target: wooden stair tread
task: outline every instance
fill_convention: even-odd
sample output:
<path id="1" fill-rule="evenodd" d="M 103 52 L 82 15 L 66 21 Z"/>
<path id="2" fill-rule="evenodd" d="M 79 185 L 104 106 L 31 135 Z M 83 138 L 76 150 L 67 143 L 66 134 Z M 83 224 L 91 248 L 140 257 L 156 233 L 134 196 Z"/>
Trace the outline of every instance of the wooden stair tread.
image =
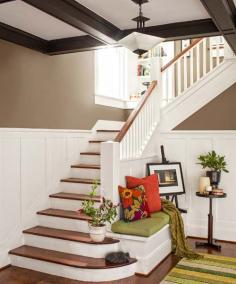
<path id="1" fill-rule="evenodd" d="M 106 142 L 106 140 L 89 140 L 89 143 L 99 143 Z"/>
<path id="2" fill-rule="evenodd" d="M 92 218 L 78 211 L 65 210 L 49 208 L 49 209 L 44 210 L 37 212 L 38 215 L 42 215 L 55 217 L 59 217 L 69 219 L 82 220 L 86 221 L 90 221 L 91 219 Z"/>
<path id="3" fill-rule="evenodd" d="M 92 169 L 100 169 L 100 165 L 85 164 L 84 164 L 80 163 L 82 164 L 72 165 L 71 168 L 77 168 Z"/>
<path id="4" fill-rule="evenodd" d="M 92 179 L 76 178 L 65 178 L 67 179 L 62 179 L 61 182 L 76 183 L 89 184 L 93 184 L 94 182 L 94 180 Z M 98 184 L 100 184 L 100 181 L 98 181 Z"/>
<path id="5" fill-rule="evenodd" d="M 87 200 L 91 198 L 89 195 L 83 194 L 70 193 L 62 192 L 58 192 L 60 193 L 52 194 L 48 197 L 62 199 L 76 200 L 80 201 L 78 200 L 84 201 L 82 200 Z M 97 202 L 100 202 L 100 196 L 96 196 L 92 197 L 93 200 Z"/>
<path id="6" fill-rule="evenodd" d="M 115 130 L 103 129 L 99 129 L 95 131 L 97 132 L 100 133 L 98 132 L 103 133 L 117 133 L 121 131 L 119 130 Z"/>
<path id="7" fill-rule="evenodd" d="M 136 262 L 136 259 L 130 259 L 130 263 L 121 265 L 107 264 L 104 258 L 94 258 L 77 255 L 51 250 L 33 247 L 24 245 L 9 252 L 12 255 L 20 256 L 33 259 L 50 262 L 51 263 L 59 264 L 72 267 L 88 269 L 106 269 L 120 267 L 128 265 Z"/>
<path id="8" fill-rule="evenodd" d="M 81 152 L 80 155 L 92 155 L 99 156 L 100 154 L 100 152 Z"/>
<path id="9" fill-rule="evenodd" d="M 117 243 L 120 241 L 110 238 L 105 238 L 103 242 L 97 243 L 92 241 L 89 234 L 75 231 L 64 230 L 51 228 L 41 226 L 37 226 L 23 231 L 24 234 L 36 235 L 37 236 L 47 237 L 64 240 L 90 244 L 98 245 L 113 244 Z"/>

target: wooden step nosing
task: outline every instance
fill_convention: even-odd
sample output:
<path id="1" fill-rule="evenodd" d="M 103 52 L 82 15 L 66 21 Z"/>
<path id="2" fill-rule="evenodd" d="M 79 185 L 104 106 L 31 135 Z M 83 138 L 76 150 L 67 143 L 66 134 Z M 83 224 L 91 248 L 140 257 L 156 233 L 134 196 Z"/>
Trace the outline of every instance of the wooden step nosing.
<path id="1" fill-rule="evenodd" d="M 99 243 L 91 241 L 81 240 L 77 240 L 73 238 L 65 237 L 57 235 L 52 235 L 44 233 L 41 233 L 33 232 L 29 230 L 24 230 L 23 233 L 24 234 L 37 236 L 42 237 L 44 237 L 56 239 L 69 241 L 78 243 L 82 243 L 90 245 L 111 245 L 119 243 L 120 241 L 115 239 L 107 238 L 102 242 Z M 64 231 L 65 230 L 60 230 L 62 231 Z M 59 229 L 57 229 L 58 230 L 59 232 Z M 48 229 L 50 229 L 49 227 Z M 109 240 L 111 241 L 108 241 Z"/>
<path id="2" fill-rule="evenodd" d="M 98 152 L 81 152 L 80 155 L 84 155 L 93 156 L 98 156 L 102 155 Z"/>
<path id="3" fill-rule="evenodd" d="M 121 131 L 119 130 L 109 130 L 103 129 L 99 129 L 97 130 L 96 131 L 96 132 L 101 133 L 117 133 Z"/>
<path id="4" fill-rule="evenodd" d="M 72 165 L 71 168 L 76 169 L 76 168 L 81 169 L 88 169 L 95 170 L 99 170 L 102 168 L 98 165 L 93 165 L 95 166 L 91 165 L 86 165 L 88 166 L 84 165 Z"/>
<path id="5" fill-rule="evenodd" d="M 71 267 L 85 269 L 95 269 L 99 270 L 104 269 L 112 269 L 126 266 L 131 265 L 137 262 L 137 260 L 132 258 L 129 263 L 124 264 L 108 265 L 104 266 L 86 265 L 86 263 L 83 265 L 69 263 L 65 263 L 61 261 L 54 259 L 54 260 L 49 257 L 47 259 L 47 252 L 53 250 L 43 249 L 41 249 L 45 251 L 45 253 L 37 256 L 35 255 L 24 253 L 16 252 L 17 249 L 9 251 L 9 254 L 22 257 L 36 260 L 41 261 L 57 264 L 59 265 Z M 65 254 L 66 256 L 66 253 L 61 253 L 61 255 Z"/>
<path id="6" fill-rule="evenodd" d="M 79 216 L 81 217 L 77 216 L 79 217 L 68 216 L 61 214 L 61 215 L 50 213 L 38 211 L 37 214 L 41 216 L 47 216 L 57 218 L 71 219 L 74 220 L 83 221 L 87 222 L 91 220 L 90 219 L 85 217 Z"/>
<path id="7" fill-rule="evenodd" d="M 105 140 L 89 140 L 89 143 L 95 143 L 100 144 L 98 143 L 108 142 Z"/>
<path id="8" fill-rule="evenodd" d="M 71 183 L 86 184 L 92 184 L 95 183 L 91 180 L 86 180 L 88 181 L 84 180 L 79 180 L 79 177 L 78 179 L 74 178 L 75 179 L 61 179 L 61 182 Z M 99 180 L 98 185 L 100 185 L 100 181 Z"/>
<path id="9" fill-rule="evenodd" d="M 69 200 L 82 201 L 88 200 L 90 199 L 89 195 L 87 198 L 83 197 L 76 197 L 78 198 L 74 197 L 71 197 L 67 196 L 69 197 L 64 196 L 60 196 L 55 194 L 53 194 L 49 195 L 50 198 L 63 199 Z M 94 202 L 98 202 L 98 203 L 100 202 L 100 198 L 98 196 L 96 200 L 96 198 L 93 199 Z"/>

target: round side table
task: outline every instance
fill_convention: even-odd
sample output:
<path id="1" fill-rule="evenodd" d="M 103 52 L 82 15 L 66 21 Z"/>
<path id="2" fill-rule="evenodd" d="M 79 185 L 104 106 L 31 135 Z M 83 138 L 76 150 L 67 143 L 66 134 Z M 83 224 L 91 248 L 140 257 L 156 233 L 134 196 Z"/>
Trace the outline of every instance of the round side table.
<path id="1" fill-rule="evenodd" d="M 211 248 L 212 249 L 221 250 L 221 246 L 215 243 L 213 239 L 213 223 L 212 204 L 212 200 L 215 198 L 224 198 L 228 195 L 225 193 L 222 195 L 214 195 L 212 194 L 206 195 L 199 192 L 195 192 L 198 197 L 209 198 L 209 205 L 208 224 L 208 237 L 207 242 L 196 242 L 195 245 L 197 247 Z"/>

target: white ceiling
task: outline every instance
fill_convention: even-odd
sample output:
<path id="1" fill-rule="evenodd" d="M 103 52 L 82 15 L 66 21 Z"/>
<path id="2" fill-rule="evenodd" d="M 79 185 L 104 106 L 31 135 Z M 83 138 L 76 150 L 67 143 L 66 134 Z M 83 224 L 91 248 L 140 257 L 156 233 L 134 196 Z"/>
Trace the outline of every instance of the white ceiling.
<path id="1" fill-rule="evenodd" d="M 196 20 L 205 18 L 209 18 L 209 16 L 199 0 L 149 0 L 149 3 L 144 4 L 143 7 L 144 16 L 149 17 L 151 20 L 147 24 L 147 26 L 158 25 L 186 21 Z M 136 23 L 130 20 L 138 15 L 138 7 L 135 3 L 130 0 L 75 0 L 101 16 L 115 25 L 121 29 L 134 28 Z"/>
<path id="2" fill-rule="evenodd" d="M 0 22 L 4 23 L 37 36 L 46 40 L 51 40 L 55 39 L 72 37 L 84 35 L 85 34 L 81 31 L 55 18 L 31 6 L 20 0 L 15 0 L 17 1 L 7 2 L 0 5 Z M 46 1 L 42 0 L 40 1 Z"/>

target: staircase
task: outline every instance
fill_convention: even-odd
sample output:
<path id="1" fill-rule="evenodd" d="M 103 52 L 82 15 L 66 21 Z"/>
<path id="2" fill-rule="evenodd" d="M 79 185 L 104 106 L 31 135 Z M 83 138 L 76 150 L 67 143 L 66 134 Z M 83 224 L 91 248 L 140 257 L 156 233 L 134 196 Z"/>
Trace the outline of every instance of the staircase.
<path id="1" fill-rule="evenodd" d="M 91 282 L 116 280 L 134 275 L 136 266 L 136 260 L 131 258 L 129 263 L 122 265 L 110 265 L 105 262 L 105 255 L 110 252 L 114 252 L 119 250 L 119 241 L 111 238 L 107 238 L 100 244 L 92 242 L 88 233 L 88 221 L 91 219 L 78 211 L 83 201 L 88 199 L 90 190 L 94 179 L 100 180 L 100 146 L 102 142 L 113 139 L 120 130 L 97 130 L 94 136 L 88 143 L 88 152 L 84 152 L 80 153 L 80 163 L 71 166 L 71 177 L 61 179 L 62 192 L 50 195 L 51 208 L 37 212 L 39 225 L 23 231 L 25 243 L 26 244 L 9 252 L 12 265 L 72 279 Z M 101 195 L 94 197 L 98 207 L 100 203 Z"/>

